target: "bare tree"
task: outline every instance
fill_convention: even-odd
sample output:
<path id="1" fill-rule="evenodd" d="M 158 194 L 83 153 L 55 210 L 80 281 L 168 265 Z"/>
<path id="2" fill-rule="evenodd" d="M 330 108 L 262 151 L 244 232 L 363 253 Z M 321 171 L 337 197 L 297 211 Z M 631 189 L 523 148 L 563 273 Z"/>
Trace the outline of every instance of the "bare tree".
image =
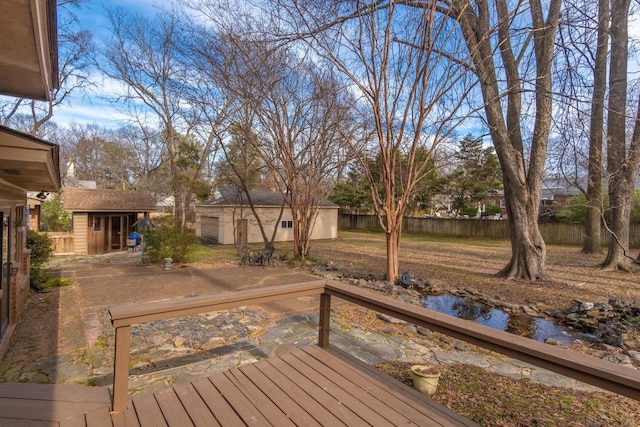
<path id="1" fill-rule="evenodd" d="M 629 225 L 631 204 L 640 156 L 640 98 L 638 105 L 638 113 L 631 143 L 627 144 L 626 129 L 627 113 L 627 89 L 628 33 L 628 25 L 630 0 L 611 0 L 611 24 L 610 28 L 611 46 L 609 82 L 609 95 L 607 129 L 607 172 L 609 177 L 610 227 L 611 238 L 606 258 L 602 265 L 604 269 L 622 270 L 627 271 L 633 258 L 629 256 Z"/>
<path id="2" fill-rule="evenodd" d="M 184 83 L 188 81 L 186 68 L 180 60 L 176 42 L 178 27 L 178 18 L 176 14 L 163 13 L 150 20 L 140 16 L 130 16 L 121 10 L 114 10 L 109 13 L 112 29 L 112 38 L 103 51 L 105 60 L 101 68 L 107 76 L 123 83 L 127 92 L 120 99 L 129 102 L 140 102 L 154 113 L 162 128 L 170 173 L 173 178 L 172 189 L 175 200 L 175 225 L 180 228 L 185 227 L 188 204 L 192 195 L 188 183 L 183 179 L 179 179 L 183 174 L 179 164 L 180 148 L 180 129 L 187 135 L 190 124 L 185 120 L 184 89 Z"/>
<path id="3" fill-rule="evenodd" d="M 82 4 L 83 0 L 71 0 L 69 1 L 58 1 L 59 14 L 58 12 L 58 69 L 59 87 L 55 89 L 48 101 L 38 101 L 24 98 L 0 97 L 0 123 L 5 126 L 11 126 L 31 134 L 41 136 L 40 131 L 41 127 L 52 118 L 56 107 L 68 101 L 71 94 L 84 91 L 91 83 L 88 75 L 93 59 L 93 48 L 92 37 L 89 31 L 81 29 L 73 8 Z"/>
<path id="4" fill-rule="evenodd" d="M 484 102 L 485 115 L 492 139 L 501 164 L 511 240 L 512 254 L 510 262 L 497 274 L 506 278 L 533 280 L 549 278 L 545 267 L 546 247 L 538 226 L 538 215 L 552 114 L 552 78 L 551 67 L 553 58 L 555 37 L 561 9 L 561 0 L 549 0 L 546 15 L 541 0 L 528 1 L 530 32 L 518 33 L 515 27 L 525 12 L 523 2 L 518 2 L 513 10 L 509 10 L 506 0 L 496 0 L 494 14 L 488 1 L 453 0 L 449 9 L 441 10 L 458 21 L 472 59 L 474 70 L 479 82 Z M 534 94 L 533 106 L 535 110 L 528 160 L 526 154 L 522 125 L 523 115 L 522 98 L 528 76 L 521 74 L 522 61 L 527 58 L 531 37 L 533 41 L 534 64 L 531 88 Z M 502 69 L 506 80 L 501 87 L 498 76 Z"/>
<path id="5" fill-rule="evenodd" d="M 404 218 L 417 183 L 431 175 L 433 164 L 431 160 L 437 147 L 462 118 L 460 108 L 469 88 L 465 76 L 468 65 L 462 60 L 460 39 L 446 18 L 438 14 L 435 2 L 420 2 L 419 7 L 407 7 L 404 3 L 419 3 L 394 1 L 386 2 L 310 2 L 290 0 L 282 0 L 277 3 L 283 22 L 287 22 L 290 40 L 304 40 L 322 60 L 334 67 L 349 80 L 353 93 L 359 95 L 359 108 L 367 114 L 362 123 L 372 124 L 360 134 L 371 138 L 370 152 L 362 152 L 359 146 L 355 151 L 370 182 L 375 212 L 386 235 L 387 247 L 387 280 L 396 281 L 399 270 L 398 252 Z M 367 159 L 380 155 L 380 182 L 375 177 L 378 171 L 372 171 Z"/>

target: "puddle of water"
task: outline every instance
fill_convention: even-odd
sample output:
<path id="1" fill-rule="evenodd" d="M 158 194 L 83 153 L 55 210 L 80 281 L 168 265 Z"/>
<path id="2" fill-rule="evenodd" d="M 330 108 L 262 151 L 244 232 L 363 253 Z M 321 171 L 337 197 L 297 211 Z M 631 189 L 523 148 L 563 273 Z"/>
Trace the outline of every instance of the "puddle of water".
<path id="1" fill-rule="evenodd" d="M 574 340 L 590 338 L 585 334 L 577 333 L 547 320 L 523 315 L 510 315 L 500 310 L 476 303 L 454 295 L 431 295 L 423 298 L 423 307 L 463 319 L 470 320 L 489 327 L 527 337 L 543 342 L 549 338 L 559 341 L 561 345 L 570 345 Z"/>

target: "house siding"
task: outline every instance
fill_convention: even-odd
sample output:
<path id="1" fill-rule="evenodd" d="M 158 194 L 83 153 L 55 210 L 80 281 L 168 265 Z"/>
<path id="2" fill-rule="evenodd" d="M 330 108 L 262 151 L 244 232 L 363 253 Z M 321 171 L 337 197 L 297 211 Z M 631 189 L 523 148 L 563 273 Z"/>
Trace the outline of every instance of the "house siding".
<path id="1" fill-rule="evenodd" d="M 73 223 L 74 245 L 74 251 L 75 255 L 88 255 L 88 241 L 87 237 L 88 233 L 88 213 L 84 212 L 78 213 L 73 213 Z"/>
<path id="2" fill-rule="evenodd" d="M 211 218 L 218 218 L 218 244 L 235 244 L 235 226 L 239 220 L 247 219 L 247 243 L 263 243 L 263 237 L 255 217 L 249 207 L 217 206 L 209 206 L 201 205 L 196 207 L 196 235 L 204 239 L 216 234 L 209 228 L 212 223 Z M 311 236 L 312 240 L 337 238 L 338 207 L 320 207 Z M 256 211 L 261 220 L 268 238 L 270 238 L 279 216 L 280 207 L 262 206 L 256 206 Z M 293 230 L 278 228 L 275 239 L 276 242 L 293 241 Z M 292 220 L 291 210 L 285 207 L 281 221 Z"/>

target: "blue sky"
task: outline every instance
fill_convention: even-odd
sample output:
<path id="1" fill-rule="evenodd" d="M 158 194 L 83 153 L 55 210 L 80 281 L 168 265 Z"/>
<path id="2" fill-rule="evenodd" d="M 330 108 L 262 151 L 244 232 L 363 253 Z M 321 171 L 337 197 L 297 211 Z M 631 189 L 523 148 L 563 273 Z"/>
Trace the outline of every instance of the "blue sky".
<path id="1" fill-rule="evenodd" d="M 124 124 L 130 117 L 123 109 L 108 100 L 104 95 L 117 93 L 123 90 L 117 82 L 107 80 L 99 71 L 95 70 L 91 74 L 95 85 L 86 95 L 75 94 L 67 104 L 58 106 L 54 113 L 53 120 L 60 125 L 75 123 L 80 124 L 96 124 L 114 129 Z M 156 0 L 86 0 L 83 6 L 75 10 L 82 27 L 92 32 L 96 44 L 100 45 L 101 41 L 109 36 L 109 25 L 106 8 L 122 8 L 141 15 L 154 16 L 163 6 L 171 6 L 171 0 L 160 1 Z M 634 23 L 638 18 L 633 16 L 629 28 L 630 35 L 634 38 L 640 36 L 640 25 Z M 630 68 L 631 78 L 637 77 L 633 75 L 638 69 L 636 60 L 630 60 Z M 64 9 L 60 9 L 59 14 L 65 13 Z M 460 132 L 465 133 L 461 128 Z"/>
<path id="2" fill-rule="evenodd" d="M 115 128 L 124 124 L 129 119 L 129 115 L 122 111 L 121 107 L 108 100 L 104 95 L 118 93 L 121 89 L 117 83 L 105 78 L 98 70 L 93 70 L 91 76 L 95 86 L 89 89 L 88 93 L 84 95 L 78 93 L 74 94 L 66 104 L 58 106 L 54 112 L 53 120 L 60 125 L 73 124 L 97 124 L 104 127 Z M 109 23 L 107 15 L 107 8 L 123 8 L 138 14 L 151 16 L 157 13 L 159 2 L 154 0 L 88 0 L 79 8 L 74 9 L 83 29 L 87 29 L 93 34 L 94 42 L 99 46 L 103 40 L 109 36 Z M 59 9 L 60 14 L 66 13 L 63 9 Z"/>

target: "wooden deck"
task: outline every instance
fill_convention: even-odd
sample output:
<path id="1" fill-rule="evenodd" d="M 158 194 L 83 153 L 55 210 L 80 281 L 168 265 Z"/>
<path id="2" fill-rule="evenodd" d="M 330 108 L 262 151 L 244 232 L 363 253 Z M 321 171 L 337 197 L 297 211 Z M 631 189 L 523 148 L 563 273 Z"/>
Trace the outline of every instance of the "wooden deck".
<path id="1" fill-rule="evenodd" d="M 64 385 L 0 384 L 0 426 L 117 426 L 156 426 L 331 425 L 371 425 L 380 426 L 403 425 L 476 425 L 468 420 L 347 354 L 330 347 L 330 318 L 332 297 L 366 307 L 568 376 L 625 396 L 640 400 L 640 374 L 638 370 L 576 353 L 442 314 L 338 282 L 318 280 L 310 282 L 166 301 L 127 305 L 109 308 L 115 335 L 113 395 L 109 395 L 108 389 Z M 128 396 L 131 326 L 146 322 L 300 297 L 320 294 L 318 345 L 231 369 L 227 372 L 181 384 L 161 392 Z"/>
<path id="2" fill-rule="evenodd" d="M 275 357 L 237 367 L 223 373 L 181 384 L 156 393 L 143 393 L 131 397 L 126 410 L 120 413 L 109 413 L 110 399 L 107 389 L 67 385 L 0 384 L 0 426 L 113 426 L 118 427 L 141 426 L 174 426 L 178 427 L 199 426 L 291 426 L 470 426 L 476 424 L 399 382 L 347 354 L 333 348 L 323 349 L 316 345 Z"/>
<path id="3" fill-rule="evenodd" d="M 141 426 L 242 426 L 248 425 L 265 426 L 406 426 L 410 425 L 449 426 L 467 426 L 475 424 L 410 388 L 340 351 L 312 346 L 307 348 L 232 369 L 223 373 L 175 386 L 165 391 L 134 396 L 123 414 L 114 420 L 116 425 L 135 425 L 138 420 Z"/>

